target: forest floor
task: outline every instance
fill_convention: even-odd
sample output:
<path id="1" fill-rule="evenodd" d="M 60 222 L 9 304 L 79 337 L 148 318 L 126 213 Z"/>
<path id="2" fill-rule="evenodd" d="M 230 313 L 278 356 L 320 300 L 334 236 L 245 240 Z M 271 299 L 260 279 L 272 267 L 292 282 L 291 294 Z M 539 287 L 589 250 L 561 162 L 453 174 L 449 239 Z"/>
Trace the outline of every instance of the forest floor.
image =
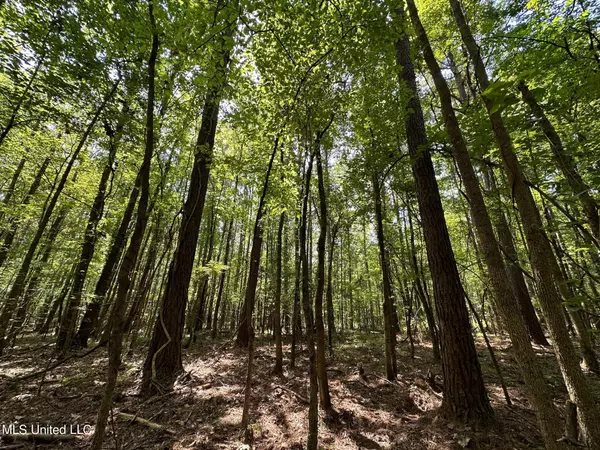
<path id="1" fill-rule="evenodd" d="M 398 345 L 399 382 L 392 384 L 384 379 L 382 334 L 351 333 L 338 341 L 333 358 L 329 358 L 328 373 L 333 405 L 339 414 L 337 423 L 319 424 L 319 445 L 325 449 L 543 449 L 534 414 L 523 394 L 523 386 L 507 340 L 495 336 L 493 342 L 514 406 L 507 406 L 495 371 L 483 342 L 477 344 L 487 386 L 496 414 L 494 426 L 478 429 L 447 421 L 438 415 L 438 408 L 441 402 L 434 379 L 441 383 L 441 366 L 431 358 L 431 348 L 425 343 L 415 346 L 415 358 L 410 357 L 406 341 Z M 188 348 L 184 354 L 185 375 L 179 378 L 173 391 L 165 395 L 144 399 L 136 395 L 144 353 L 142 348 L 124 358 L 111 422 L 107 428 L 105 448 L 131 449 L 239 449 L 242 444 L 239 425 L 241 420 L 247 359 L 246 350 L 234 348 L 230 340 L 224 338 Z M 71 359 L 45 375 L 15 383 L 0 381 L 0 424 L 68 426 L 80 426 L 79 431 L 87 431 L 84 425 L 93 425 L 102 394 L 107 360 L 105 349 L 99 349 L 86 357 Z M 299 354 L 294 371 L 289 369 L 289 345 L 284 347 L 284 376 L 272 375 L 275 358 L 275 344 L 267 338 L 257 341 L 251 413 L 256 450 L 301 449 L 307 438 L 308 361 L 306 350 Z M 13 351 L 0 359 L 0 375 L 18 377 L 49 367 L 53 359 L 52 346 L 26 337 Z M 85 434 L 65 441 L 46 444 L 1 438 L 0 449 L 56 448 L 73 449 L 88 448 L 90 436 Z M 546 377 L 553 387 L 557 404 L 564 404 L 566 393 L 552 351 L 541 347 L 536 347 Z M 120 418 L 118 413 L 128 413 L 164 426 L 161 430 Z M 600 380 L 589 375 L 597 399 L 600 399 Z"/>

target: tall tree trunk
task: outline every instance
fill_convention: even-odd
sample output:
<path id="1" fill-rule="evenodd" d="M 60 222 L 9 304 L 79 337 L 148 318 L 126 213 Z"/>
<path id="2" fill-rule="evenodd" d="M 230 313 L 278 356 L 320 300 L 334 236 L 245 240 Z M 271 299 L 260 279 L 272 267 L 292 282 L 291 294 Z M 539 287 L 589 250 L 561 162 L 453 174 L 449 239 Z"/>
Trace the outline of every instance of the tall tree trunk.
<path id="1" fill-rule="evenodd" d="M 210 284 L 210 273 L 206 272 L 200 273 L 200 284 L 198 292 L 198 299 L 195 312 L 195 317 L 192 317 L 193 323 L 190 334 L 190 340 L 188 345 L 196 341 L 198 332 L 204 327 L 204 317 L 206 309 L 206 301 L 209 296 Z M 212 259 L 215 241 L 217 219 L 215 213 L 215 204 L 212 205 L 210 219 L 210 225 L 208 228 L 207 242 L 204 255 L 202 262 L 202 266 L 207 266 Z"/>
<path id="2" fill-rule="evenodd" d="M 107 104 L 116 92 L 120 79 L 118 79 L 113 85 L 111 90 L 104 98 L 88 125 L 77 146 L 73 152 L 64 170 L 61 178 L 40 220 L 35 234 L 7 297 L 2 314 L 0 314 L 0 356 L 6 344 L 5 337 L 8 322 L 13 313 L 17 303 L 24 291 L 27 277 L 32 262 L 38 246 L 48 223 L 60 196 L 68 180 L 69 175 L 73 166 L 85 144 L 89 135 Z"/>
<path id="3" fill-rule="evenodd" d="M 128 116 L 128 108 L 124 104 L 116 129 L 112 129 L 109 124 L 105 122 L 105 129 L 109 139 L 109 150 L 105 166 L 102 173 L 95 198 L 89 213 L 88 220 L 75 277 L 67 305 L 66 314 L 59 330 L 57 342 L 57 347 L 63 351 L 68 351 L 75 343 L 73 338 L 76 328 L 85 281 L 95 250 L 97 239 L 97 227 L 103 215 L 109 179 L 112 173 L 117 150 L 117 144 Z"/>
<path id="4" fill-rule="evenodd" d="M 433 53 L 427 36 L 419 17 L 414 0 L 407 0 L 409 10 L 426 62 L 434 80 L 441 104 L 446 130 L 451 140 L 453 151 L 466 191 L 481 250 L 485 259 L 491 283 L 494 290 L 496 303 L 515 349 L 515 356 L 528 389 L 528 394 L 536 411 L 542 434 L 547 449 L 558 449 L 564 447 L 557 442 L 561 437 L 562 429 L 559 413 L 553 403 L 552 393 L 545 381 L 542 372 L 530 343 L 527 329 L 522 317 L 519 313 L 519 304 L 510 287 L 506 282 L 507 272 L 493 229 L 479 184 L 469 156 L 468 150 L 452 105 L 451 93 Z"/>
<path id="5" fill-rule="evenodd" d="M 170 386 L 176 374 L 182 370 L 181 351 L 181 343 L 184 329 L 186 305 L 200 227 L 208 185 L 221 98 L 226 79 L 230 56 L 225 37 L 230 37 L 233 32 L 233 23 L 227 23 L 225 34 L 221 36 L 214 60 L 216 73 L 205 99 L 200 129 L 195 147 L 194 161 L 187 199 L 182 210 L 182 218 L 177 246 L 169 271 L 167 283 L 158 318 L 155 323 L 152 339 L 144 365 L 141 391 L 147 393 L 151 391 L 152 381 Z"/>
<path id="6" fill-rule="evenodd" d="M 20 330 L 25 318 L 27 310 L 31 302 L 37 293 L 39 285 L 42 280 L 42 270 L 49 260 L 56 239 L 61 229 L 62 224 L 68 213 L 68 209 L 64 206 L 57 214 L 49 229 L 46 241 L 45 247 L 42 252 L 42 255 L 37 264 L 31 276 L 22 301 L 17 311 L 16 316 L 10 328 L 8 339 L 9 343 L 11 343 Z"/>
<path id="7" fill-rule="evenodd" d="M 428 258 L 434 289 L 434 295 L 439 326 L 444 382 L 444 391 L 442 409 L 450 416 L 457 419 L 487 421 L 493 418 L 493 412 L 488 399 L 478 358 L 472 335 L 468 312 L 463 289 L 456 264 L 445 219 L 439 191 L 428 145 L 422 109 L 419 101 L 415 74 L 410 52 L 409 36 L 404 32 L 396 41 L 396 63 L 402 67 L 398 80 L 409 89 L 411 97 L 406 106 L 406 118 L 405 125 L 409 151 L 413 161 L 412 166 Z M 401 21 L 404 13 L 400 10 L 396 14 Z"/>
<path id="8" fill-rule="evenodd" d="M 218 331 L 218 318 L 221 302 L 223 297 L 225 282 L 228 271 L 222 269 L 219 279 L 218 291 L 214 313 L 212 326 L 211 337 L 216 338 Z M 223 266 L 228 266 L 229 262 L 231 243 L 233 235 L 234 220 L 232 216 L 228 225 L 226 238 L 225 251 L 223 262 Z M 237 192 L 237 181 L 235 191 Z M 224 308 L 222 314 L 226 313 Z"/>
<path id="9" fill-rule="evenodd" d="M 336 238 L 339 227 L 339 223 L 335 223 L 331 229 L 330 238 L 330 243 L 328 264 L 327 277 L 326 305 L 327 307 L 327 323 L 328 339 L 329 355 L 333 357 L 333 336 L 335 333 L 335 321 L 333 301 L 333 266 Z"/>
<path id="10" fill-rule="evenodd" d="M 530 90 L 525 82 L 521 80 L 518 84 L 519 89 L 525 102 L 530 108 L 533 115 L 537 120 L 544 134 L 548 140 L 555 160 L 562 173 L 574 194 L 581 204 L 588 223 L 593 234 L 596 238 L 600 240 L 600 222 L 598 212 L 598 204 L 594 198 L 590 195 L 591 189 L 583 180 L 579 173 L 575 162 L 573 158 L 564 148 L 561 138 Z"/>
<path id="11" fill-rule="evenodd" d="M 326 129 L 319 133 L 315 144 L 317 175 L 319 198 L 319 218 L 320 232 L 317 244 L 317 256 L 318 260 L 315 299 L 316 352 L 320 400 L 320 406 L 329 415 L 333 414 L 333 409 L 329 390 L 326 363 L 326 355 L 325 332 L 323 316 L 323 300 L 325 284 L 325 265 L 328 217 L 326 192 L 325 188 L 323 164 L 321 156 L 321 144 L 322 138 L 329 127 L 328 124 Z"/>
<path id="12" fill-rule="evenodd" d="M 302 338 L 301 313 L 301 264 L 299 244 L 299 236 L 300 224 L 297 217 L 295 222 L 294 253 L 294 288 L 293 301 L 292 324 L 292 332 L 290 356 L 290 368 L 295 368 L 296 350 L 297 342 Z"/>
<path id="13" fill-rule="evenodd" d="M 391 312 L 395 310 L 394 290 L 392 284 L 390 264 L 386 246 L 383 222 L 383 213 L 381 193 L 380 180 L 375 170 L 372 174 L 372 183 L 373 187 L 376 228 L 379 251 L 379 257 L 381 269 L 384 301 L 383 300 L 384 320 L 384 333 L 386 362 L 385 360 L 387 380 L 392 381 L 396 380 L 398 374 L 396 360 L 396 328 L 393 322 L 394 316 Z"/>
<path id="14" fill-rule="evenodd" d="M 282 256 L 283 236 L 285 221 L 285 212 L 280 213 L 278 228 L 276 246 L 276 277 L 274 315 L 274 334 L 276 346 L 276 360 L 274 369 L 274 373 L 279 374 L 283 374 L 283 355 L 282 342 L 281 319 L 281 302 L 282 280 Z"/>
<path id="15" fill-rule="evenodd" d="M 4 240 L 0 249 L 0 268 L 2 267 L 7 258 L 9 252 L 13 244 L 15 236 L 19 223 L 18 217 L 11 220 L 10 226 L 4 237 Z M 46 158 L 42 163 L 28 191 L 21 204 L 26 206 L 30 202 L 32 197 L 37 191 L 41 183 L 42 178 L 44 175 L 50 162 L 50 158 Z"/>
<path id="16" fill-rule="evenodd" d="M 513 237 L 512 233 L 501 205 L 499 198 L 497 204 L 493 212 L 495 228 L 498 236 L 500 247 L 505 256 L 506 265 L 512 290 L 519 303 L 519 309 L 525 321 L 530 336 L 533 341 L 539 345 L 549 346 L 540 322 L 536 314 L 519 262 L 518 254 Z M 488 190 L 497 191 L 494 174 L 490 167 L 486 167 L 484 174 L 485 181 Z"/>
<path id="17" fill-rule="evenodd" d="M 539 211 L 521 170 L 520 164 L 512 146 L 512 141 L 501 114 L 495 107 L 494 101 L 489 97 L 482 95 L 499 148 L 522 221 L 531 257 L 531 261 L 538 288 L 540 302 L 553 339 L 557 357 L 570 398 L 577 406 L 583 436 L 588 445 L 592 448 L 600 447 L 600 416 L 580 367 L 573 344 L 569 336 L 561 306 L 561 296 L 556 286 L 555 271 L 556 259 L 544 230 Z M 467 23 L 458 0 L 450 0 L 453 14 L 472 61 L 481 91 L 485 92 L 490 85 L 479 47 L 476 42 Z"/>
<path id="18" fill-rule="evenodd" d="M 265 198 L 269 184 L 270 176 L 275 156 L 279 146 L 279 135 L 275 139 L 273 152 L 270 159 L 266 174 L 261 197 L 259 202 L 254 229 L 248 274 L 246 291 L 236 339 L 236 345 L 242 347 L 247 347 L 249 343 L 251 335 L 254 331 L 252 325 L 252 317 L 255 306 L 256 290 L 258 282 L 263 238 L 263 226 L 262 221 L 265 211 Z"/>
<path id="19" fill-rule="evenodd" d="M 159 211 L 158 216 L 153 226 L 151 242 L 148 245 L 148 249 L 146 259 L 138 285 L 138 289 L 135 290 L 135 296 L 133 301 L 132 301 L 125 319 L 124 332 L 128 334 L 131 330 L 134 322 L 141 312 L 152 283 L 152 279 L 155 271 L 155 266 L 160 244 L 162 237 L 162 211 Z"/>
<path id="20" fill-rule="evenodd" d="M 310 184 L 314 154 L 315 153 L 311 153 L 305 175 L 305 185 L 303 193 L 303 198 L 302 215 L 300 220 L 299 241 L 299 246 L 302 275 L 302 302 L 305 321 L 309 362 L 309 409 L 308 418 L 309 424 L 308 433 L 307 450 L 316 450 L 318 442 L 318 381 L 316 355 L 314 338 L 315 334 L 315 329 L 310 296 L 310 274 L 308 262 L 307 245 L 307 227 L 309 208 Z"/>
<path id="21" fill-rule="evenodd" d="M 122 251 L 125 246 L 127 238 L 127 231 L 131 222 L 139 193 L 141 177 L 138 173 L 118 229 L 114 237 L 100 275 L 95 287 L 94 294 L 91 301 L 87 306 L 76 337 L 78 344 L 83 347 L 87 347 L 90 336 L 97 331 L 101 308 L 109 291 L 115 270 L 120 260 Z"/>
<path id="22" fill-rule="evenodd" d="M 101 450 L 107 421 L 112 404 L 121 358 L 124 328 L 125 314 L 127 306 L 126 298 L 132 282 L 132 273 L 135 267 L 149 217 L 148 208 L 150 192 L 150 172 L 155 143 L 154 120 L 155 84 L 155 69 L 159 46 L 159 35 L 155 20 L 153 0 L 148 1 L 148 12 L 152 35 L 151 49 L 148 61 L 148 96 L 146 112 L 145 146 L 143 160 L 140 170 L 140 196 L 138 204 L 136 224 L 119 270 L 117 290 L 113 312 L 113 319 L 108 346 L 108 363 L 105 389 L 98 412 L 91 446 L 91 450 Z"/>
<path id="23" fill-rule="evenodd" d="M 264 230 L 263 223 L 263 218 L 266 211 L 266 197 L 269 187 L 270 178 L 275 157 L 279 147 L 279 134 L 275 139 L 272 152 L 266 172 L 262 193 L 259 202 L 254 226 L 252 244 L 245 297 L 240 324 L 240 329 L 245 328 L 247 333 L 247 342 L 240 342 L 240 334 L 238 333 L 236 342 L 238 346 L 244 346 L 244 343 L 248 348 L 248 357 L 247 372 L 242 420 L 242 427 L 245 432 L 248 433 L 249 418 L 252 387 L 252 383 L 254 356 L 254 339 L 255 335 L 252 316 L 255 302 L 256 291 L 259 278 L 260 264 L 262 252 L 263 234 Z"/>

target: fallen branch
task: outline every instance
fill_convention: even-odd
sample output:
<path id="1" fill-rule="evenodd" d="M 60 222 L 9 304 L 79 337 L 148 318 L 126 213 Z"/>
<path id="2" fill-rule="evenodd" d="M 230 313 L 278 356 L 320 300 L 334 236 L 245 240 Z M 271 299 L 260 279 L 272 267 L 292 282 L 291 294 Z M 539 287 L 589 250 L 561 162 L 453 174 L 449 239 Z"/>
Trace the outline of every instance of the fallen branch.
<path id="1" fill-rule="evenodd" d="M 120 412 L 116 414 L 118 418 L 131 422 L 135 422 L 146 426 L 153 429 L 160 430 L 172 435 L 176 434 L 175 431 L 165 426 L 142 418 L 134 415 Z"/>
<path id="2" fill-rule="evenodd" d="M 290 389 L 280 385 L 274 385 L 274 388 L 278 388 L 295 396 L 304 403 L 307 404 L 309 404 L 310 403 L 308 399 L 300 394 Z"/>

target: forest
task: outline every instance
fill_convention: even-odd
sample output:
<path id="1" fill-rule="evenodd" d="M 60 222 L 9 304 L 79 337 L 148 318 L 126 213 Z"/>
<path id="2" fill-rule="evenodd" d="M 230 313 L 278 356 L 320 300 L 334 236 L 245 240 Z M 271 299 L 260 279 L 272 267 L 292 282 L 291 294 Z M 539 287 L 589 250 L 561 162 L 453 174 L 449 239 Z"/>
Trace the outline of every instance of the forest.
<path id="1" fill-rule="evenodd" d="M 0 0 L 0 449 L 449 449 L 600 449 L 600 218 L 600 1 L 586 0 Z"/>

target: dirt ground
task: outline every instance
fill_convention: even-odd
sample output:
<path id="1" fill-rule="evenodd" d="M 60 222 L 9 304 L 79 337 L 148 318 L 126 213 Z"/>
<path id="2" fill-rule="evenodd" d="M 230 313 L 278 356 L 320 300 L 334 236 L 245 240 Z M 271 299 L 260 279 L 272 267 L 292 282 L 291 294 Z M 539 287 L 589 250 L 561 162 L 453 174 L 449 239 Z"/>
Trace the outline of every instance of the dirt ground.
<path id="1" fill-rule="evenodd" d="M 334 357 L 328 359 L 328 373 L 333 405 L 339 414 L 338 422 L 328 424 L 321 420 L 319 426 L 319 446 L 324 449 L 539 449 L 543 448 L 533 413 L 523 394 L 523 385 L 512 357 L 510 345 L 506 340 L 495 336 L 494 344 L 513 405 L 508 407 L 486 349 L 481 342 L 478 349 L 488 389 L 496 414 L 496 424 L 478 430 L 439 417 L 441 370 L 439 363 L 433 361 L 430 347 L 424 343 L 416 346 L 414 359 L 409 356 L 407 343 L 400 343 L 398 349 L 399 380 L 393 384 L 384 380 L 384 357 L 381 334 L 345 334 L 337 343 Z M 147 399 L 136 396 L 144 353 L 143 349 L 124 358 L 111 420 L 107 428 L 105 447 L 112 449 L 235 449 L 242 447 L 241 420 L 247 357 L 244 350 L 235 348 L 226 337 L 217 342 L 201 336 L 203 343 L 184 352 L 185 374 L 179 378 L 172 392 Z M 0 433 L 7 434 L 1 427 L 13 423 L 17 426 L 45 425 L 74 427 L 85 433 L 61 442 L 41 443 L 1 438 L 0 449 L 56 448 L 67 449 L 88 448 L 90 440 L 88 425 L 93 425 L 103 390 L 106 356 L 105 349 L 100 349 L 85 357 L 71 359 L 45 375 L 14 384 L 0 378 Z M 257 342 L 252 411 L 255 449 L 301 449 L 306 442 L 307 430 L 308 364 L 306 350 L 300 354 L 294 370 L 289 369 L 289 345 L 284 348 L 284 377 L 272 375 L 276 350 L 272 340 L 265 338 Z M 54 362 L 52 344 L 28 337 L 0 360 L 0 375 L 18 377 L 49 367 Z M 566 394 L 553 354 L 549 349 L 536 347 L 547 378 L 553 387 L 557 404 L 563 405 Z M 119 413 L 127 413 L 161 425 L 165 429 L 156 429 L 119 417 Z M 600 401 L 600 380 L 588 374 L 596 396 Z"/>

